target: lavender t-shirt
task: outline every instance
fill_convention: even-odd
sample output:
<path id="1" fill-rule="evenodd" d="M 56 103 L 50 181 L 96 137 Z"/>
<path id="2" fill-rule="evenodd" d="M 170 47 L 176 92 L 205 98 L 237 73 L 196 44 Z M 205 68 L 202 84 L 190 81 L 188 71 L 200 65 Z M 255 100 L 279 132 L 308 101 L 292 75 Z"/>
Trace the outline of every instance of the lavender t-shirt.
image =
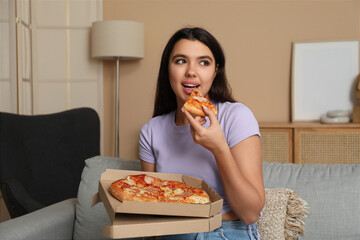
<path id="1" fill-rule="evenodd" d="M 231 210 L 226 198 L 222 182 L 218 170 L 215 158 L 210 151 L 198 144 L 194 144 L 190 131 L 190 125 L 180 126 L 175 126 L 175 110 L 171 113 L 155 117 L 143 126 L 140 133 L 139 144 L 139 155 L 140 159 L 147 162 L 156 164 L 156 172 L 184 174 L 202 179 L 224 199 L 222 214 Z M 234 103 L 227 102 L 223 103 L 215 103 L 218 113 L 218 119 L 228 144 L 230 148 L 234 146 L 241 141 L 253 135 L 260 135 L 258 123 L 250 109 L 242 103 Z M 210 122 L 208 118 L 204 127 L 208 127 Z"/>

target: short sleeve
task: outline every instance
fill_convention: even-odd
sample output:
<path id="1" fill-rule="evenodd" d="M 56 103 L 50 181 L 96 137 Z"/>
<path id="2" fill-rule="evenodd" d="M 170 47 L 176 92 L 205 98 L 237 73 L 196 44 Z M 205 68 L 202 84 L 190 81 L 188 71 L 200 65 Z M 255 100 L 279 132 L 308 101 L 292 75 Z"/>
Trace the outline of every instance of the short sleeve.
<path id="1" fill-rule="evenodd" d="M 222 127 L 229 146 L 230 148 L 234 146 L 241 141 L 251 136 L 256 135 L 260 136 L 259 126 L 257 121 L 254 115 L 250 109 L 245 105 L 241 103 L 233 103 L 229 105 L 223 110 L 225 111 L 222 120 L 224 123 Z"/>
<path id="2" fill-rule="evenodd" d="M 139 158 L 144 161 L 151 163 L 155 163 L 155 157 L 153 151 L 151 141 L 152 143 L 152 132 L 149 123 L 146 123 L 141 129 L 139 137 Z"/>

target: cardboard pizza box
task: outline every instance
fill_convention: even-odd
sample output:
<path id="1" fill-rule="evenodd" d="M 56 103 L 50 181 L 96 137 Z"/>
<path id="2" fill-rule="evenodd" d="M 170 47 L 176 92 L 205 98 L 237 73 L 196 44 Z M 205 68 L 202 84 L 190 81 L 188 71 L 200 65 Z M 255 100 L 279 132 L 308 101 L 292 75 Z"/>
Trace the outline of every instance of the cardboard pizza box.
<path id="1" fill-rule="evenodd" d="M 113 225 L 104 225 L 103 236 L 114 239 L 141 237 L 159 236 L 164 235 L 181 234 L 201 232 L 209 232 L 221 226 L 222 222 L 222 215 L 218 214 L 209 218 L 202 218 L 171 216 L 152 215 L 132 214 L 117 214 L 114 221 Z"/>
<path id="2" fill-rule="evenodd" d="M 104 225 L 103 236 L 110 238 L 125 238 L 155 236 L 201 232 L 209 232 L 221 226 L 222 222 L 222 217 L 221 212 L 223 201 L 221 197 L 206 184 L 203 180 L 185 175 L 177 174 L 169 174 L 150 172 L 119 170 L 108 169 L 101 175 L 98 192 L 93 197 L 92 206 L 102 201 L 111 221 L 112 225 Z M 211 203 L 205 204 L 158 203 L 126 201 L 122 202 L 113 197 L 109 191 L 109 187 L 112 182 L 130 175 L 142 174 L 144 173 L 162 179 L 180 181 L 195 187 L 200 187 L 209 194 Z"/>
<path id="3" fill-rule="evenodd" d="M 117 213 L 147 214 L 154 215 L 181 216 L 192 217 L 211 217 L 221 213 L 223 201 L 219 195 L 209 187 L 207 183 L 200 179 L 182 174 L 172 174 L 152 172 L 135 171 L 123 170 L 107 169 L 101 176 L 99 183 L 98 193 L 93 196 L 93 205 L 100 201 L 104 203 L 107 212 L 110 218 L 111 222 L 113 222 Z M 111 183 L 121 178 L 125 178 L 129 175 L 145 174 L 144 173 L 161 179 L 179 181 L 195 187 L 199 187 L 207 192 L 210 198 L 210 203 L 206 204 L 192 204 L 170 203 L 141 202 L 133 201 L 124 201 L 122 202 L 112 196 L 108 189 Z"/>

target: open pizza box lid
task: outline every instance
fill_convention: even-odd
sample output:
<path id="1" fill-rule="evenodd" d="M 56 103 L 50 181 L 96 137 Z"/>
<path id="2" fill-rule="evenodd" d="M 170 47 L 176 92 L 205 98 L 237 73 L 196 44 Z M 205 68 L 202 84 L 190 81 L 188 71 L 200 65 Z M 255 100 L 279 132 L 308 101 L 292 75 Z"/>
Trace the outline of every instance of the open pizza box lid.
<path id="1" fill-rule="evenodd" d="M 104 225 L 103 236 L 110 238 L 125 238 L 155 236 L 201 232 L 209 232 L 221 226 L 222 222 L 222 217 L 221 212 L 223 201 L 220 196 L 207 185 L 203 180 L 180 174 L 167 174 L 150 172 L 119 170 L 107 169 L 101 176 L 99 183 L 99 191 L 93 196 L 92 207 L 99 202 L 103 202 L 105 208 L 113 225 Z M 211 203 L 207 204 L 191 204 L 169 203 L 160 203 L 144 202 L 126 201 L 122 202 L 113 197 L 108 189 L 111 183 L 128 175 L 145 174 L 159 178 L 169 180 L 181 181 L 192 186 L 201 188 L 209 194 Z"/>
<path id="2" fill-rule="evenodd" d="M 221 213 L 223 201 L 221 197 L 206 184 L 203 180 L 189 176 L 180 174 L 173 174 L 150 172 L 137 171 L 121 170 L 107 169 L 100 177 L 98 193 L 93 196 L 93 201 L 92 206 L 99 202 L 103 202 L 111 221 L 114 222 L 116 214 L 123 213 L 157 215 L 174 216 L 199 217 L 203 217 L 208 218 Z M 207 192 L 210 198 L 210 203 L 206 204 L 192 204 L 170 203 L 141 202 L 133 201 L 124 201 L 122 202 L 112 196 L 108 189 L 111 183 L 121 178 L 125 178 L 129 175 L 145 174 L 144 173 L 161 179 L 179 181 L 195 187 L 199 187 Z"/>

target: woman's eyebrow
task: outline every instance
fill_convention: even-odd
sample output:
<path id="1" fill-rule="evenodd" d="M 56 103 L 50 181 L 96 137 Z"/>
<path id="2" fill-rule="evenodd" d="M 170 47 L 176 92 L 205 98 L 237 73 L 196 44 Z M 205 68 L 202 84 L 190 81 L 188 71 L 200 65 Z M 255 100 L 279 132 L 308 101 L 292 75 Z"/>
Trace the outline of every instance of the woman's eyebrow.
<path id="1" fill-rule="evenodd" d="M 171 59 L 171 60 L 175 60 L 174 59 L 179 57 L 183 58 L 187 58 L 187 56 L 183 54 L 178 54 L 174 55 Z"/>
<path id="2" fill-rule="evenodd" d="M 198 57 L 200 59 L 207 59 L 211 61 L 213 61 L 213 60 L 210 56 L 206 55 Z"/>
<path id="3" fill-rule="evenodd" d="M 179 57 L 184 58 L 188 58 L 186 55 L 182 54 L 177 54 L 175 55 L 171 58 L 172 60 Z M 199 59 L 207 59 L 211 61 L 213 61 L 213 60 L 210 56 L 206 55 L 197 57 Z"/>

